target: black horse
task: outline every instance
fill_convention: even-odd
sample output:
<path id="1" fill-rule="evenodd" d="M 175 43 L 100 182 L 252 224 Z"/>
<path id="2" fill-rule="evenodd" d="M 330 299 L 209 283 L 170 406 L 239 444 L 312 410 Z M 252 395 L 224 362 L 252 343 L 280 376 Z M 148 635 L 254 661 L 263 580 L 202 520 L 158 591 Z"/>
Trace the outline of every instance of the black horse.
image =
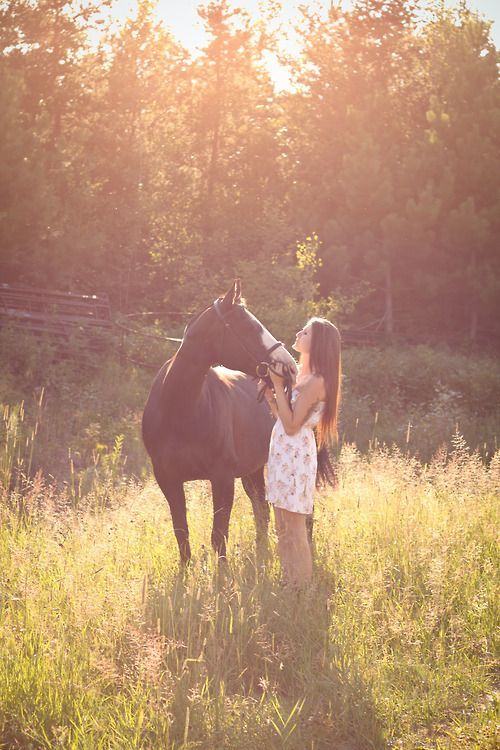
<path id="1" fill-rule="evenodd" d="M 251 500 L 256 524 L 258 547 L 266 540 L 269 512 L 265 497 L 263 466 L 267 461 L 270 435 L 274 421 L 267 404 L 258 401 L 256 374 L 264 374 L 265 364 L 282 363 L 294 377 L 297 369 L 293 357 L 242 304 L 240 283 L 237 279 L 226 295 L 218 299 L 187 325 L 180 347 L 174 356 L 162 366 L 154 381 L 144 410 L 142 426 L 144 443 L 151 458 L 156 479 L 169 504 L 182 562 L 187 562 L 191 556 L 183 482 L 208 478 L 211 482 L 213 501 L 212 545 L 220 556 L 225 557 L 230 517 L 234 496 L 234 479 L 240 476 L 244 488 Z"/>

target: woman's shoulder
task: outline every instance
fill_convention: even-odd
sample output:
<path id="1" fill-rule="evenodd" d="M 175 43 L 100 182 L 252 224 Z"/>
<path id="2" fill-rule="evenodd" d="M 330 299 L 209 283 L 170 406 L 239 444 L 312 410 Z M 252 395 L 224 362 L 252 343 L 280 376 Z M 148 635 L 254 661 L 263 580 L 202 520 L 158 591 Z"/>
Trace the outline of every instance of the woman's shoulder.
<path id="1" fill-rule="evenodd" d="M 308 396 L 315 397 L 315 400 L 324 400 L 325 396 L 325 384 L 323 376 L 314 373 L 309 375 L 303 381 L 298 383 L 295 388 L 300 393 L 307 394 Z"/>

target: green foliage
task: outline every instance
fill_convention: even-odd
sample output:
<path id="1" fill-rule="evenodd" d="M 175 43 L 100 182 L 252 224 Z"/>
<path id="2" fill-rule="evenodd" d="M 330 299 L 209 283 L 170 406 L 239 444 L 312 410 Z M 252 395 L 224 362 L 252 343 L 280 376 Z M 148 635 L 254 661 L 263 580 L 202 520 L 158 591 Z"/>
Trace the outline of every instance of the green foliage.
<path id="1" fill-rule="evenodd" d="M 354 317 L 369 322 L 382 318 L 387 335 L 415 336 L 421 340 L 477 340 L 481 328 L 496 337 L 495 306 L 491 292 L 497 287 L 499 268 L 493 247 L 498 238 L 498 205 L 498 182 L 488 164 L 497 164 L 500 154 L 496 135 L 500 99 L 496 65 L 498 57 L 490 38 L 489 24 L 463 8 L 457 11 L 435 7 L 429 24 L 416 31 L 415 3 L 399 0 L 388 3 L 366 0 L 347 12 L 333 7 L 326 18 L 304 9 L 304 58 L 291 62 L 299 88 L 288 100 L 290 111 L 287 149 L 297 167 L 289 172 L 293 186 L 291 202 L 304 234 L 314 229 L 324 241 L 320 257 L 325 261 L 318 275 L 323 295 L 338 288 L 354 290 L 360 275 L 370 283 L 371 291 L 358 306 Z M 479 184 L 484 170 L 489 177 Z M 444 305 L 449 315 L 440 315 Z"/>
<path id="2" fill-rule="evenodd" d="M 500 417 L 499 362 L 493 357 L 474 357 L 419 346 L 415 347 L 384 349 L 346 349 L 343 358 L 344 379 L 341 413 L 341 431 L 344 442 L 355 442 L 362 451 L 375 444 L 396 445 L 428 462 L 441 446 L 449 446 L 451 437 L 457 429 L 466 436 L 467 442 L 487 457 L 491 457 L 498 447 Z"/>
<path id="3" fill-rule="evenodd" d="M 444 350 L 435 350 L 423 346 L 382 349 L 347 349 L 344 355 L 344 365 L 353 395 L 369 397 L 373 406 L 384 403 L 388 395 L 404 406 L 415 405 L 428 406 L 442 388 L 456 393 L 456 398 L 467 404 L 472 412 L 484 417 L 500 400 L 499 364 L 496 358 L 485 356 L 472 357 Z"/>
<path id="4" fill-rule="evenodd" d="M 197 57 L 185 50 L 157 18 L 154 1 L 140 0 L 132 17 L 112 28 L 101 20 L 110 2 L 50 0 L 32 4 L 17 0 L 0 7 L 0 80 L 4 104 L 0 117 L 3 137 L 0 149 L 2 280 L 70 290 L 108 292 L 115 310 L 195 309 L 206 294 L 219 293 L 238 272 L 267 316 L 290 336 L 300 319 L 319 309 L 334 317 L 348 310 L 351 326 L 382 320 L 386 335 L 422 341 L 495 341 L 499 336 L 496 311 L 498 292 L 498 127 L 500 107 L 497 60 L 488 22 L 461 6 L 453 11 L 437 3 L 424 23 L 413 0 L 359 0 L 347 10 L 333 5 L 325 18 L 302 6 L 302 49 L 285 61 L 296 87 L 276 92 L 266 63 L 281 44 L 275 3 L 267 3 L 264 20 L 257 21 L 224 0 L 199 7 L 208 42 Z M 279 270 L 282 274 L 282 290 L 275 289 Z"/>
<path id="5" fill-rule="evenodd" d="M 24 449 L 24 442 L 21 430 L 23 426 L 24 416 L 23 403 L 12 406 L 1 406 L 2 415 L 1 436 L 1 441 L 2 449 L 0 455 L 0 488 L 4 491 L 9 490 L 13 484 L 17 484 L 18 475 L 25 462 Z"/>
<path id="6" fill-rule="evenodd" d="M 8 404 L 10 408 L 23 401 L 23 435 L 25 440 L 36 428 L 36 439 L 31 447 L 31 474 L 42 468 L 45 475 L 51 474 L 61 480 L 71 475 L 73 483 L 76 474 L 96 467 L 96 451 L 112 452 L 117 435 L 125 435 L 123 453 L 127 458 L 127 470 L 139 475 L 145 464 L 145 455 L 141 440 L 140 427 L 141 410 L 154 374 L 154 367 L 163 360 L 152 361 L 152 370 L 137 367 L 125 360 L 126 364 L 121 364 L 117 355 L 120 341 L 108 339 L 109 348 L 93 352 L 86 347 L 80 348 L 78 340 L 61 348 L 50 342 L 12 330 L 3 330 L 0 334 L 0 356 L 5 363 L 0 380 L 0 403 Z M 147 352 L 141 353 L 147 362 Z"/>

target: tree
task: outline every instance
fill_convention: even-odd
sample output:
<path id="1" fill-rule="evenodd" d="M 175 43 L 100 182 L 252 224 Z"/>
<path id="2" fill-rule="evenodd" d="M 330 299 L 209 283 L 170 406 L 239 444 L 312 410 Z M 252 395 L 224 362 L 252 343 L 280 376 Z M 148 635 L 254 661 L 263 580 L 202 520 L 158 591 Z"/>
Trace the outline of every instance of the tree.
<path id="1" fill-rule="evenodd" d="M 498 278 L 499 265 L 497 252 L 500 209 L 498 179 L 500 167 L 499 131 L 500 113 L 500 87 L 497 70 L 499 57 L 490 36 L 490 24 L 463 7 L 454 12 L 440 7 L 435 12 L 435 17 L 425 32 L 426 51 L 429 69 L 430 89 L 429 107 L 427 111 L 429 151 L 433 151 L 432 160 L 427 161 L 428 179 L 443 186 L 439 236 L 436 250 L 442 257 L 446 276 L 440 290 L 441 298 L 446 297 L 448 311 L 471 340 L 476 340 L 481 319 L 488 329 L 496 315 L 494 296 L 499 291 L 492 278 Z M 452 174 L 444 186 L 440 174 L 443 170 Z"/>
<path id="2" fill-rule="evenodd" d="M 354 290 L 367 277 L 373 290 L 367 310 L 375 313 L 377 305 L 382 304 L 384 325 L 388 336 L 394 332 L 394 297 L 397 284 L 395 273 L 402 261 L 390 236 L 391 223 L 386 217 L 399 212 L 401 199 L 407 200 L 407 175 L 402 172 L 403 157 L 411 142 L 415 114 L 421 106 L 422 94 L 420 85 L 416 85 L 420 65 L 418 45 L 413 33 L 415 23 L 414 3 L 406 0 L 362 0 L 349 12 L 333 6 L 325 20 L 306 11 L 305 20 L 307 31 L 303 57 L 294 75 L 301 89 L 298 99 L 291 102 L 291 116 L 295 122 L 290 151 L 296 153 L 295 192 L 292 203 L 301 205 L 300 215 L 304 214 L 304 206 L 314 205 L 314 210 L 305 217 L 308 230 L 315 229 L 324 240 L 323 269 L 320 275 L 322 293 L 346 283 Z"/>
<path id="3" fill-rule="evenodd" d="M 165 275 L 169 276 L 180 248 L 186 247 L 184 237 L 189 234 L 194 175 L 190 172 L 190 141 L 187 104 L 190 95 L 189 56 L 155 17 L 155 3 L 143 0 L 137 5 L 137 13 L 107 39 L 107 59 L 95 98 L 95 118 L 87 146 L 92 165 L 95 219 L 102 232 L 104 271 L 112 286 L 115 302 L 124 310 L 142 303 L 143 297 L 163 301 L 165 294 Z"/>
<path id="4" fill-rule="evenodd" d="M 82 183 L 80 125 L 86 96 L 80 77 L 82 56 L 88 43 L 86 32 L 108 0 L 99 3 L 83 2 L 78 6 L 65 0 L 42 0 L 36 4 L 18 0 L 0 5 L 2 57 L 0 63 L 6 85 L 15 79 L 18 88 L 11 101 L 15 103 L 16 111 L 10 108 L 6 115 L 14 132 L 9 135 L 9 141 L 16 141 L 6 162 L 11 165 L 11 176 L 5 175 L 5 183 L 12 194 L 16 192 L 16 183 L 28 170 L 31 178 L 29 207 L 21 214 L 18 206 L 7 211 L 6 219 L 11 237 L 8 250 L 11 259 L 6 270 L 21 280 L 70 288 L 74 277 L 76 253 L 73 244 L 78 235 L 78 221 Z"/>
<path id="5" fill-rule="evenodd" d="M 279 146 L 276 134 L 280 124 L 280 113 L 274 103 L 273 88 L 262 58 L 270 42 L 261 28 L 251 26 L 249 17 L 240 10 L 232 10 L 226 0 L 210 3 L 199 10 L 207 28 L 209 43 L 195 64 L 194 75 L 196 81 L 194 121 L 198 164 L 203 177 L 199 208 L 201 232 L 206 260 L 216 269 L 237 259 L 253 257 L 266 245 L 274 218 L 279 212 L 281 181 L 278 163 Z M 279 230 L 283 221 L 278 218 Z"/>

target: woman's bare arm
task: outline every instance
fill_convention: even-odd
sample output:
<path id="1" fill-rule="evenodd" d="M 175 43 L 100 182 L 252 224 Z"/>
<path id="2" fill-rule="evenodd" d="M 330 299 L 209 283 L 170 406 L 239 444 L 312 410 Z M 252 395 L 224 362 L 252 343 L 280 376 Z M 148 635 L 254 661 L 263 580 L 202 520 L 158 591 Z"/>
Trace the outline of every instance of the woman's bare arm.
<path id="1" fill-rule="evenodd" d="M 283 379 L 277 376 L 272 376 L 276 397 L 276 403 L 278 415 L 282 422 L 286 433 L 289 435 L 294 435 L 300 430 L 314 406 L 322 397 L 324 390 L 323 380 L 321 377 L 311 376 L 306 383 L 302 386 L 294 403 L 290 407 L 284 388 L 284 383 Z"/>

